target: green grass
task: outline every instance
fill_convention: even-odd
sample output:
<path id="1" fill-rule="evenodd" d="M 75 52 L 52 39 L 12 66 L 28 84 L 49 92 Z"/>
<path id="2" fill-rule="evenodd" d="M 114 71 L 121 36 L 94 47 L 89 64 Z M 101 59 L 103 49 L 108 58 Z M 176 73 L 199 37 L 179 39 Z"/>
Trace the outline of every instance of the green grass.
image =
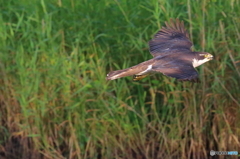
<path id="1" fill-rule="evenodd" d="M 97 1 L 91 0 L 70 1 L 66 0 L 16 1 L 10 0 L 1 2 L 0 31 L 0 120 L 0 157 L 16 159 L 20 158 L 53 159 L 99 159 L 122 158 L 127 159 L 140 158 L 145 159 L 160 158 L 209 158 L 209 150 L 224 151 L 239 151 L 240 123 L 240 69 L 239 61 L 240 39 L 240 1 L 228 0 L 193 0 L 152 0 L 148 1 L 106 0 Z M 106 81 L 105 77 L 109 71 L 126 68 L 151 58 L 147 43 L 169 18 L 178 18 L 184 21 L 194 43 L 194 50 L 210 52 L 216 59 L 197 68 L 200 76 L 201 83 L 180 82 L 159 74 L 146 78 L 139 82 L 133 82 L 130 77 L 120 79 L 113 81 Z"/>

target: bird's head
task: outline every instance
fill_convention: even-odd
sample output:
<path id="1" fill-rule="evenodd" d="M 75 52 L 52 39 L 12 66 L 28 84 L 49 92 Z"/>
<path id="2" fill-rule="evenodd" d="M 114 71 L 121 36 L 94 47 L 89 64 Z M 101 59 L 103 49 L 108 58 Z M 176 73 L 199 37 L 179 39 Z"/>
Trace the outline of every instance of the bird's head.
<path id="1" fill-rule="evenodd" d="M 197 67 L 201 65 L 206 62 L 207 62 L 213 59 L 213 55 L 209 54 L 211 53 L 203 52 L 196 52 L 196 55 L 194 59 L 193 60 L 193 67 Z"/>

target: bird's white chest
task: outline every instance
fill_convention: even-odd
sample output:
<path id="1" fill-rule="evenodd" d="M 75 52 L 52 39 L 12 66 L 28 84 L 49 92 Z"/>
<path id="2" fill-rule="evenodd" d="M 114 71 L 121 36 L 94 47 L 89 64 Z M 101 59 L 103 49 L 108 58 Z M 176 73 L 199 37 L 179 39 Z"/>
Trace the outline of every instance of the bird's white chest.
<path id="1" fill-rule="evenodd" d="M 209 60 L 205 58 L 206 59 L 200 60 L 198 60 L 194 58 L 192 63 L 194 68 L 199 66 L 208 61 L 209 61 Z"/>

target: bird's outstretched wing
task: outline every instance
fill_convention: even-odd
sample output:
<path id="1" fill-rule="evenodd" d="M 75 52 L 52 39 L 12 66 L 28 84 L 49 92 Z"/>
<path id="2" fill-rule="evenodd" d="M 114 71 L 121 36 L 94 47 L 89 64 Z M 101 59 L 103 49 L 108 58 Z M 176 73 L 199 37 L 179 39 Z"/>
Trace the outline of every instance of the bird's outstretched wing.
<path id="1" fill-rule="evenodd" d="M 172 19 L 171 18 L 169 23 L 165 22 L 166 26 L 167 27 L 162 27 L 162 28 L 154 37 L 151 41 L 149 41 L 150 52 L 154 57 L 159 56 L 170 55 L 173 49 L 178 49 L 180 50 L 185 49 L 190 50 L 192 43 L 189 38 L 189 34 L 188 33 L 184 27 L 184 25 L 183 21 L 179 21 L 179 19 L 176 19 L 174 23 L 174 20 Z"/>
<path id="2" fill-rule="evenodd" d="M 198 75 L 197 71 L 192 67 L 194 66 L 188 65 L 174 65 L 170 66 L 166 66 L 168 67 L 160 66 L 162 67 L 154 66 L 153 66 L 152 70 L 158 72 L 160 72 L 167 76 L 178 79 L 178 80 L 187 81 L 198 82 Z"/>

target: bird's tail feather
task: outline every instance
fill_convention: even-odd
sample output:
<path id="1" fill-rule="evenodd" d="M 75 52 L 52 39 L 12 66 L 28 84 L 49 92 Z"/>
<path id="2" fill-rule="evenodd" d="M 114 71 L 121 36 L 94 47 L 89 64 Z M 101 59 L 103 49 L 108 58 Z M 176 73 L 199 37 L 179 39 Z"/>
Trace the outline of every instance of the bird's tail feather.
<path id="1" fill-rule="evenodd" d="M 113 71 L 108 74 L 106 79 L 108 80 L 112 80 L 128 76 L 136 75 L 133 79 L 134 81 L 139 80 L 147 76 L 144 74 L 142 74 L 152 68 L 152 64 L 154 63 L 154 59 L 150 59 L 150 60 L 143 62 L 139 64 L 126 69 L 121 70 Z M 140 74 L 142 75 L 139 75 Z"/>
<path id="2" fill-rule="evenodd" d="M 131 68 L 126 68 L 128 69 L 119 70 L 110 72 L 107 76 L 106 79 L 108 80 L 112 80 L 128 76 L 131 76 L 136 74 L 140 71 L 137 71 Z"/>

